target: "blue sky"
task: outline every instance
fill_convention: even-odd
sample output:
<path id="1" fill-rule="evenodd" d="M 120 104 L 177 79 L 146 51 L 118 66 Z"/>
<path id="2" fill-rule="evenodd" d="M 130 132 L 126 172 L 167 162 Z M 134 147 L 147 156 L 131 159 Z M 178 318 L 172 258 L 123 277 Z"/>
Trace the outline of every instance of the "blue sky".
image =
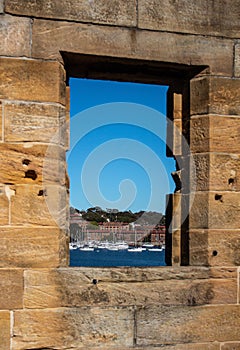
<path id="1" fill-rule="evenodd" d="M 70 180 L 70 205 L 81 210 L 96 206 L 104 208 L 115 208 L 119 210 L 143 211 L 156 211 L 164 213 L 165 209 L 165 195 L 174 191 L 174 185 L 170 174 L 175 168 L 173 159 L 166 157 L 166 147 L 165 143 L 166 133 L 166 97 L 167 87 L 165 86 L 92 80 L 88 79 L 78 79 L 70 78 L 71 102 L 71 124 L 70 150 L 67 155 Z"/>

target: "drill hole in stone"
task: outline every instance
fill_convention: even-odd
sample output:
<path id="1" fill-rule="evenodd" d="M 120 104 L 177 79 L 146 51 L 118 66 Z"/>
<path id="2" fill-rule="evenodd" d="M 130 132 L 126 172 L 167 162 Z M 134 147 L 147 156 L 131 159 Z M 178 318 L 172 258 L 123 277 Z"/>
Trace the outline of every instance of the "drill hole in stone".
<path id="1" fill-rule="evenodd" d="M 222 195 L 216 194 L 215 196 L 215 200 L 222 202 L 223 200 L 222 199 Z"/>
<path id="2" fill-rule="evenodd" d="M 27 170 L 25 173 L 25 178 L 31 178 L 32 180 L 36 180 L 37 178 L 37 174 L 35 170 Z"/>
<path id="3" fill-rule="evenodd" d="M 46 190 L 39 190 L 38 195 L 39 196 L 47 196 L 47 194 Z"/>
<path id="4" fill-rule="evenodd" d="M 233 185 L 234 183 L 234 179 L 233 178 L 229 178 L 228 183 L 229 185 Z"/>
<path id="5" fill-rule="evenodd" d="M 212 254 L 214 257 L 218 255 L 218 251 L 214 250 L 213 250 Z"/>
<path id="6" fill-rule="evenodd" d="M 27 166 L 32 162 L 28 159 L 24 159 L 22 162 L 22 164 Z"/>

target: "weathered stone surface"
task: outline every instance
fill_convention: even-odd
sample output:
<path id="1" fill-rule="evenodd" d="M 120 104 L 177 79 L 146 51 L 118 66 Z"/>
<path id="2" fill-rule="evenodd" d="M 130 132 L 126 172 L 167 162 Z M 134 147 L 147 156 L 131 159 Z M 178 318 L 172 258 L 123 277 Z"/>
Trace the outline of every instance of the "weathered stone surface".
<path id="1" fill-rule="evenodd" d="M 9 270 L 5 269 L 0 269 L 0 308 L 1 310 L 10 309 L 19 309 L 23 307 L 23 271 L 18 269 L 13 269 Z"/>
<path id="2" fill-rule="evenodd" d="M 22 103 L 24 102 L 14 103 L 9 102 L 4 104 L 4 134 L 6 142 L 16 142 L 27 141 L 57 143 L 63 144 L 60 131 L 64 124 L 66 116 L 65 115 L 65 109 L 56 105 L 35 103 Z"/>
<path id="3" fill-rule="evenodd" d="M 209 188 L 220 191 L 228 190 L 229 191 L 240 191 L 239 175 L 240 175 L 240 155 L 232 155 L 212 153 L 210 157 L 210 162 L 209 166 L 210 170 L 210 179 Z M 233 133 L 236 135 L 236 132 Z M 236 141 L 236 136 L 235 139 Z"/>
<path id="4" fill-rule="evenodd" d="M 198 228 L 208 228 L 209 220 L 209 200 L 208 193 L 206 192 L 195 192 L 197 193 L 192 193 L 192 195 L 182 195 L 182 211 L 186 219 L 186 217 L 189 212 L 189 226 L 191 229 Z"/>
<path id="5" fill-rule="evenodd" d="M 3 141 L 3 136 L 2 138 L 3 134 L 3 114 L 2 110 L 3 110 L 2 106 L 2 102 L 0 100 L 0 142 Z"/>
<path id="6" fill-rule="evenodd" d="M 140 28 L 145 28 L 155 30 L 189 33 L 208 35 L 226 36 L 228 37 L 239 38 L 239 2 L 237 1 L 230 3 L 226 0 L 219 2 L 209 2 L 208 0 L 204 0 L 200 2 L 193 2 L 190 4 L 188 0 L 183 0 L 176 2 L 168 0 L 139 0 L 138 3 L 139 19 L 138 24 Z"/>
<path id="7" fill-rule="evenodd" d="M 190 196 L 183 196 L 183 206 L 184 210 L 188 210 L 188 202 L 190 197 L 190 203 L 191 207 L 189 211 L 189 216 L 190 228 L 193 229 L 201 228 L 202 229 L 208 228 L 215 229 L 239 229 L 240 207 L 240 197 L 238 192 L 197 192 Z"/>
<path id="8" fill-rule="evenodd" d="M 70 87 L 68 86 L 66 86 L 66 119 L 66 124 L 65 134 L 64 136 L 66 149 L 69 150 L 70 148 Z"/>
<path id="9" fill-rule="evenodd" d="M 4 2 L 3 1 L 5 0 L 0 0 L 0 14 L 4 12 Z"/>
<path id="10" fill-rule="evenodd" d="M 190 265 L 200 265 L 223 266 L 240 266 L 239 248 L 240 249 L 240 230 L 231 230 L 226 229 L 222 230 L 190 230 Z"/>
<path id="11" fill-rule="evenodd" d="M 210 101 L 210 95 L 209 97 L 210 91 L 210 78 L 206 77 L 199 77 L 201 78 L 192 79 L 190 82 L 190 111 L 191 115 L 199 115 L 204 114 L 209 112 L 209 109 L 208 109 Z"/>
<path id="12" fill-rule="evenodd" d="M 211 143 L 210 136 L 210 116 L 208 115 L 203 115 L 205 116 L 200 116 L 192 117 L 190 123 L 190 148 L 192 153 L 196 153 L 197 152 L 201 153 L 205 152 L 209 152 L 211 148 L 210 141 Z M 226 137 L 228 134 L 224 136 Z M 221 118 L 220 115 L 219 118 Z"/>
<path id="13" fill-rule="evenodd" d="M 240 350 L 240 342 L 236 343 L 231 342 L 231 343 L 222 344 L 221 346 L 221 350 Z"/>
<path id="14" fill-rule="evenodd" d="M 212 342 L 216 341 L 221 342 L 234 341 L 238 341 L 239 337 L 238 329 L 240 325 L 240 305 L 204 306 L 188 307 L 160 306 L 154 305 L 137 310 L 137 345 L 151 345 L 170 344 L 198 342 Z"/>
<path id="15" fill-rule="evenodd" d="M 240 115 L 240 79 L 216 78 L 203 77 L 201 78 L 193 79 L 191 82 L 191 97 L 190 101 L 191 111 L 191 115 L 207 114 L 209 113 L 223 115 Z"/>
<path id="16" fill-rule="evenodd" d="M 14 328 L 13 349 L 20 350 L 27 346 L 29 348 L 56 348 L 60 350 L 69 348 L 74 349 L 84 349 L 104 346 L 108 348 L 115 347 L 129 347 L 133 346 L 134 332 L 134 308 L 108 307 L 103 308 L 99 307 L 89 308 L 90 307 L 82 308 L 63 309 L 33 310 L 15 311 L 15 317 Z"/>
<path id="17" fill-rule="evenodd" d="M 214 79 L 211 79 L 210 88 L 210 102 L 209 109 L 210 113 L 236 115 L 240 115 L 240 79 L 229 79 L 218 78 Z"/>
<path id="18" fill-rule="evenodd" d="M 12 190 L 14 190 L 16 194 L 12 197 L 11 204 L 11 223 L 14 225 L 25 225 L 30 226 L 34 225 L 66 227 L 67 223 L 67 207 L 66 209 L 67 201 L 66 188 L 56 185 L 50 185 L 44 184 L 44 186 L 32 185 L 23 185 L 11 186 Z"/>
<path id="19" fill-rule="evenodd" d="M 0 311 L 0 334 L 1 338 L 0 345 L 0 350 L 5 350 L 10 349 L 10 312 L 6 311 Z"/>
<path id="20" fill-rule="evenodd" d="M 218 304 L 235 303 L 237 298 L 237 277 L 229 275 L 229 278 L 211 278 L 211 273 L 209 273 L 209 279 L 197 279 L 193 280 L 191 274 L 188 279 L 178 280 L 178 283 L 174 280 L 155 280 L 155 282 L 116 282 L 114 283 L 101 281 L 101 272 L 95 273 L 99 281 L 97 285 L 92 284 L 92 280 L 84 281 L 84 275 L 81 270 L 73 269 L 62 269 L 58 270 L 45 270 L 25 271 L 25 276 L 24 307 L 29 308 L 52 308 L 60 306 L 93 306 L 100 305 L 113 306 L 146 305 L 150 304 L 185 305 Z"/>
<path id="21" fill-rule="evenodd" d="M 15 228 L 8 226 L 10 227 L 1 227 L 0 234 L 0 268 L 9 267 L 29 267 L 36 268 L 65 266 L 67 258 L 66 245 L 66 238 L 65 240 L 65 249 L 64 247 L 63 237 L 65 236 L 63 232 L 55 228 L 44 228 L 40 227 L 30 228 Z M 65 254 L 61 251 L 65 250 Z"/>
<path id="22" fill-rule="evenodd" d="M 57 102 L 65 104 L 65 88 L 63 67 L 58 62 L 46 62 L 26 59 L 0 58 L 0 99 L 26 100 L 27 101 L 52 102 Z"/>
<path id="23" fill-rule="evenodd" d="M 152 347 L 147 346 L 145 349 L 150 350 L 220 350 L 220 344 L 216 342 L 215 342 L 211 344 L 204 343 L 198 344 L 193 343 L 187 344 L 178 344 L 177 346 L 173 345 L 174 346 L 168 345 L 161 345 L 160 347 L 156 346 Z M 145 348 L 140 347 L 140 348 L 137 347 L 136 349 L 134 346 L 134 349 L 138 350 L 142 350 Z M 125 350 L 123 349 L 118 349 L 121 350 Z"/>
<path id="24" fill-rule="evenodd" d="M 7 196 L 8 190 L 8 186 L 0 185 L 0 225 L 8 225 L 9 223 L 9 200 Z M 7 194 L 6 192 L 7 190 Z"/>
<path id="25" fill-rule="evenodd" d="M 32 56 L 38 58 L 56 58 L 60 59 L 59 51 L 75 52 L 80 53 L 142 59 L 193 65 L 209 65 L 212 72 L 228 76 L 232 76 L 233 64 L 233 43 L 228 40 L 215 38 L 197 37 L 193 35 L 188 36 L 179 34 L 162 32 L 137 31 L 132 29 L 128 29 L 90 25 L 74 23 L 42 20 L 34 20 L 33 29 L 33 39 Z M 209 52 L 213 52 L 212 56 Z"/>
<path id="26" fill-rule="evenodd" d="M 6 12 L 34 17 L 58 19 L 63 19 L 71 21 L 87 22 L 109 24 L 124 26 L 136 26 L 136 0 L 130 0 L 127 2 L 123 0 L 102 0 L 98 1 L 76 0 L 71 0 L 67 2 L 60 2 L 56 0 L 51 1 L 47 0 L 33 1 L 35 0 L 25 0 L 23 3 L 16 0 L 5 0 Z"/>
<path id="27" fill-rule="evenodd" d="M 234 68 L 234 73 L 235 77 L 240 77 L 240 43 L 239 43 L 235 45 L 235 51 Z"/>
<path id="28" fill-rule="evenodd" d="M 196 116 L 191 118 L 191 143 L 190 147 L 192 152 L 203 152 L 210 151 L 215 152 L 234 153 L 239 154 L 240 140 L 240 117 L 230 116 L 204 115 L 206 116 Z"/>
<path id="29" fill-rule="evenodd" d="M 240 191 L 240 185 L 238 181 L 238 175 L 240 172 L 240 159 L 239 155 L 219 153 L 201 153 L 193 155 L 193 160 L 196 172 L 196 190 L 199 191 L 215 190 L 216 191 Z"/>
<path id="30" fill-rule="evenodd" d="M 159 347 L 157 346 L 152 347 L 150 346 L 144 347 L 148 350 L 219 350 L 220 348 L 220 344 L 215 342 L 213 343 L 215 344 L 207 343 L 203 343 L 197 344 L 193 343 L 187 344 L 178 344 L 177 346 L 173 345 L 174 346 L 168 345 L 160 345 Z M 136 347 L 136 350 L 142 350 L 145 349 L 141 347 Z M 121 350 L 123 349 L 118 349 Z"/>
<path id="31" fill-rule="evenodd" d="M 29 57 L 31 50 L 31 18 L 19 18 L 14 16 L 4 15 L 0 16 L 0 39 L 1 45 L 0 54 L 7 56 L 25 56 Z M 0 14 L 1 12 L 1 1 L 0 3 Z"/>
<path id="32" fill-rule="evenodd" d="M 0 175 L 0 183 L 27 184 L 54 184 L 58 183 L 65 186 L 65 150 L 59 146 L 51 145 L 48 146 L 44 145 L 39 145 L 26 143 L 22 144 L 0 144 L 0 160 L 2 169 Z"/>
<path id="33" fill-rule="evenodd" d="M 208 227 L 214 229 L 216 228 L 221 229 L 239 229 L 240 221 L 239 223 L 240 217 L 240 197 L 238 192 L 210 192 L 209 197 L 209 218 Z"/>

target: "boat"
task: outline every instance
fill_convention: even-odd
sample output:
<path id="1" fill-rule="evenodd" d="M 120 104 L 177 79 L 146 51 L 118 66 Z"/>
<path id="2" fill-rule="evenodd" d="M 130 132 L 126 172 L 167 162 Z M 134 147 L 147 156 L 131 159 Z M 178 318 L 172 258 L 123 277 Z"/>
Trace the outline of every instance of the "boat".
<path id="1" fill-rule="evenodd" d="M 80 247 L 79 250 L 82 251 L 94 251 L 94 247 L 86 246 L 82 247 Z"/>
<path id="2" fill-rule="evenodd" d="M 76 243 L 71 242 L 70 244 L 69 242 L 69 249 L 72 250 L 76 250 L 78 247 Z"/>
<path id="3" fill-rule="evenodd" d="M 147 249 L 155 247 L 154 246 L 154 245 L 150 243 L 145 243 L 141 246 Z"/>
<path id="4" fill-rule="evenodd" d="M 116 242 L 116 247 L 117 245 L 118 250 L 126 250 L 130 247 L 129 246 L 126 242 Z"/>
<path id="5" fill-rule="evenodd" d="M 142 252 L 143 251 L 142 247 L 132 247 L 134 248 L 130 248 L 129 247 L 128 252 Z"/>
<path id="6" fill-rule="evenodd" d="M 160 252 L 164 249 L 160 248 L 151 248 L 147 250 L 150 252 Z"/>
<path id="7" fill-rule="evenodd" d="M 135 246 L 128 249 L 128 252 L 142 252 L 143 250 L 143 248 L 142 247 L 138 247 L 137 244 L 137 240 L 136 229 L 135 231 Z"/>
<path id="8" fill-rule="evenodd" d="M 110 244 L 107 248 L 107 250 L 116 251 L 118 251 L 118 247 L 114 244 Z"/>

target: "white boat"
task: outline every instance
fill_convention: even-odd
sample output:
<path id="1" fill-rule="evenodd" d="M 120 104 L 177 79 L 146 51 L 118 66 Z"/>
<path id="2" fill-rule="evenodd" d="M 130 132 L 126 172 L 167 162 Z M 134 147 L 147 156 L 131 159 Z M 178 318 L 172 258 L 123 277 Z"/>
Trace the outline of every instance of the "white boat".
<path id="1" fill-rule="evenodd" d="M 150 243 L 145 243 L 141 246 L 147 249 L 155 247 L 154 246 L 154 245 Z"/>
<path id="2" fill-rule="evenodd" d="M 85 246 L 78 249 L 81 251 L 94 251 L 94 247 Z"/>
<path id="3" fill-rule="evenodd" d="M 114 245 L 109 245 L 107 248 L 107 250 L 116 251 L 118 251 L 118 247 Z"/>
<path id="4" fill-rule="evenodd" d="M 126 242 L 117 242 L 116 245 L 119 251 L 120 250 L 126 250 L 130 247 L 129 246 Z"/>
<path id="5" fill-rule="evenodd" d="M 128 249 L 128 252 L 142 252 L 144 249 L 141 247 L 137 247 L 137 237 L 136 230 L 134 231 L 135 233 L 135 246 L 133 247 Z"/>
<path id="6" fill-rule="evenodd" d="M 75 250 L 79 247 L 76 246 L 78 245 L 72 242 L 70 243 L 69 244 L 69 249 L 71 250 Z"/>
<path id="7" fill-rule="evenodd" d="M 108 242 L 99 242 L 101 243 L 97 244 L 97 249 L 108 249 L 110 245 L 110 243 Z"/>
<path id="8" fill-rule="evenodd" d="M 128 252 L 142 252 L 143 251 L 142 247 L 132 247 L 134 248 L 130 248 L 129 247 Z"/>
<path id="9" fill-rule="evenodd" d="M 164 249 L 160 248 L 151 248 L 147 250 L 150 252 L 160 252 Z"/>

